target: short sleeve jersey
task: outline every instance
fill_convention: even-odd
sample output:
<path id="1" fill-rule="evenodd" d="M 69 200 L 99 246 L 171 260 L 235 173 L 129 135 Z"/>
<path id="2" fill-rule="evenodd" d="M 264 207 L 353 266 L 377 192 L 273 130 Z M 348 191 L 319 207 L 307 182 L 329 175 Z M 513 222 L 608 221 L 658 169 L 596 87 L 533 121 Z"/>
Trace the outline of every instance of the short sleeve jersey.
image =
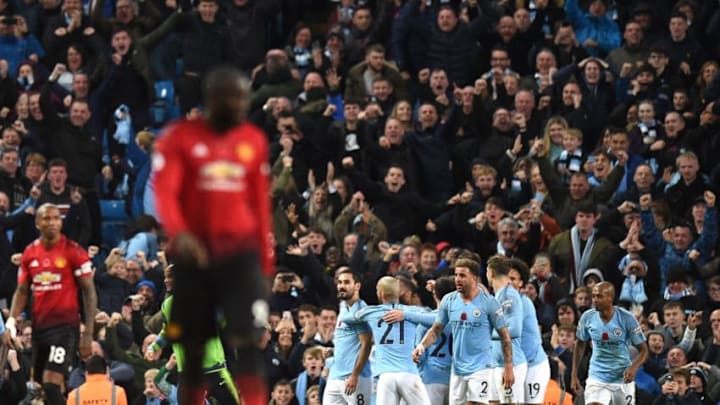
<path id="1" fill-rule="evenodd" d="M 417 367 L 412 358 L 417 327 L 415 323 L 405 320 L 394 323 L 385 323 L 383 317 L 387 311 L 394 309 L 409 310 L 414 309 L 400 304 L 393 303 L 367 307 L 355 312 L 354 317 L 357 321 L 366 322 L 372 331 L 375 343 L 375 361 L 372 371 L 374 377 L 389 372 L 405 372 L 415 374 L 419 374 Z"/>
<path id="2" fill-rule="evenodd" d="M 528 363 L 528 367 L 533 367 L 545 361 L 547 357 L 542 345 L 542 338 L 538 324 L 538 320 L 535 308 L 530 298 L 521 293 L 523 308 L 523 322 L 521 340 L 521 346 Z"/>
<path id="3" fill-rule="evenodd" d="M 515 288 L 508 284 L 497 291 L 496 298 L 502 308 L 505 320 L 508 326 L 508 330 L 511 338 L 513 361 L 513 365 L 518 365 L 526 363 L 526 358 L 521 346 L 521 342 L 523 323 L 523 306 L 520 294 Z M 496 360 L 499 365 L 504 364 L 504 359 L 500 339 L 497 331 L 493 331 L 493 338 L 492 345 L 496 356 Z"/>
<path id="4" fill-rule="evenodd" d="M 359 335 L 363 333 L 371 333 L 369 328 L 365 323 L 355 324 L 349 324 L 341 320 L 346 316 L 351 316 L 357 311 L 368 306 L 363 300 L 358 300 L 352 306 L 348 306 L 346 302 L 341 302 L 338 317 L 338 322 L 335 329 L 334 338 L 334 356 L 335 360 L 333 366 L 329 368 L 330 372 L 328 378 L 332 380 L 339 379 L 344 379 L 351 375 L 355 365 L 361 346 Z M 367 362 L 360 374 L 364 377 L 369 377 L 371 373 L 369 362 Z"/>
<path id="5" fill-rule="evenodd" d="M 450 325 L 452 332 L 453 373 L 459 376 L 466 376 L 484 369 L 492 368 L 497 366 L 491 345 L 481 343 L 491 341 L 492 330 L 507 327 L 503 312 L 497 300 L 487 292 L 481 291 L 469 302 L 464 302 L 460 293 L 456 291 L 444 296 L 440 305 L 436 322 L 445 325 Z"/>
<path id="6" fill-rule="evenodd" d="M 79 286 L 77 278 L 92 278 L 92 266 L 87 253 L 81 246 L 63 235 L 52 247 L 48 248 L 38 239 L 28 245 L 23 253 L 20 268 L 18 274 L 18 283 L 28 282 L 33 293 L 32 323 L 35 329 L 44 330 L 57 326 L 64 325 L 76 326 L 80 323 L 78 294 Z"/>
<path id="7" fill-rule="evenodd" d="M 450 325 L 446 325 L 441 333 L 433 344 L 428 347 L 417 366 L 424 384 L 449 384 L 451 374 L 452 360 L 452 329 Z M 416 334 L 416 345 L 420 343 L 423 337 L 429 328 L 424 322 L 420 322 Z M 412 313 L 406 313 L 404 318 L 414 322 L 415 320 L 426 314 L 419 315 Z M 429 324 L 431 326 L 437 316 L 437 309 L 426 313 L 433 318 Z"/>
<path id="8" fill-rule="evenodd" d="M 577 339 L 586 342 L 591 339 L 593 346 L 593 350 L 589 365 L 589 377 L 605 383 L 622 383 L 624 371 L 631 365 L 629 348 L 631 344 L 636 345 L 645 342 L 645 337 L 639 324 L 635 317 L 629 311 L 615 306 L 614 316 L 606 323 L 600 316 L 600 312 L 594 309 L 587 310 L 580 318 L 577 330 Z"/>

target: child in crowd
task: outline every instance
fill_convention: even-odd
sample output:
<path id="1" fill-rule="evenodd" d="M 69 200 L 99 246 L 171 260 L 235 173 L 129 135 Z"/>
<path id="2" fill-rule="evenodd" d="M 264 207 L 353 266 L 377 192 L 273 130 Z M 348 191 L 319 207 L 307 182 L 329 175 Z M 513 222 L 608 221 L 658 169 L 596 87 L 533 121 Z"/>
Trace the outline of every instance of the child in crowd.
<path id="1" fill-rule="evenodd" d="M 563 150 L 555 163 L 555 167 L 564 185 L 568 185 L 571 177 L 573 173 L 578 173 L 582 171 L 584 157 L 581 148 L 583 140 L 583 135 L 581 131 L 575 128 L 571 128 L 566 130 L 563 136 Z"/>
<path id="2" fill-rule="evenodd" d="M 271 399 L 268 405 L 292 405 L 297 404 L 295 397 L 293 392 L 291 383 L 287 380 L 281 380 L 276 382 L 273 388 L 271 395 Z"/>
<path id="3" fill-rule="evenodd" d="M 322 354 L 322 348 L 319 346 L 314 346 L 306 349 L 303 354 L 303 363 L 304 371 L 295 379 L 290 382 L 291 386 L 294 388 L 295 396 L 299 405 L 306 405 L 307 392 L 309 387 L 316 386 L 321 384 L 321 374 L 324 366 L 324 362 Z"/>

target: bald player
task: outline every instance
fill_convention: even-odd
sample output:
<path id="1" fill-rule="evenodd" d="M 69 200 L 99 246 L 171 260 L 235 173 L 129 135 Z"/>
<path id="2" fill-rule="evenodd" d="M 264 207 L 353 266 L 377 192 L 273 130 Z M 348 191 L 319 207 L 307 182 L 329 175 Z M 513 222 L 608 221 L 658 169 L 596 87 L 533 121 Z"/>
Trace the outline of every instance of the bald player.
<path id="1" fill-rule="evenodd" d="M 589 373 L 584 393 L 586 405 L 607 405 L 611 403 L 615 405 L 635 405 L 635 376 L 638 369 L 648 358 L 648 350 L 645 337 L 637 320 L 633 314 L 613 304 L 615 297 L 615 289 L 611 283 L 603 282 L 593 286 L 592 299 L 593 308 L 588 310 L 581 316 L 577 329 L 577 338 L 573 353 L 572 377 L 571 382 L 572 388 L 576 393 L 581 388 L 578 376 L 578 367 L 584 354 L 587 342 L 592 341 L 593 350 L 589 365 Z M 630 360 L 630 345 L 634 345 L 640 352 L 633 361 Z"/>
<path id="2" fill-rule="evenodd" d="M 382 319 L 387 312 L 396 309 L 400 309 L 407 312 L 422 310 L 418 308 L 399 304 L 399 281 L 393 277 L 387 276 L 381 278 L 378 282 L 376 288 L 380 305 L 365 307 L 353 313 L 348 313 L 340 320 L 348 324 L 366 322 L 372 331 L 375 343 L 375 363 L 373 367 L 373 377 L 378 376 L 377 391 L 377 405 L 399 405 L 401 399 L 411 405 L 430 405 L 430 400 L 420 377 L 417 366 L 413 360 L 413 353 L 417 324 L 408 320 L 392 323 L 387 323 Z"/>

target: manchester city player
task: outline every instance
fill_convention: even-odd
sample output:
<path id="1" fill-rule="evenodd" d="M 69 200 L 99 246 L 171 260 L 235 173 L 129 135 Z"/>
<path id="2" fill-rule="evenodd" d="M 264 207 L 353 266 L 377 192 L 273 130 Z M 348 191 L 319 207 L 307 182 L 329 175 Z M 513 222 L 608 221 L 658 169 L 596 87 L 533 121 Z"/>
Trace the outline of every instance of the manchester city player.
<path id="1" fill-rule="evenodd" d="M 401 400 L 413 405 L 431 405 L 428 396 L 412 357 L 417 324 L 406 320 L 394 323 L 387 323 L 382 319 L 388 310 L 400 309 L 408 312 L 421 309 L 417 307 L 410 307 L 398 303 L 399 295 L 399 280 L 390 276 L 385 276 L 378 281 L 376 290 L 381 305 L 369 306 L 358 311 L 353 314 L 345 314 L 341 321 L 350 324 L 361 322 L 366 322 L 371 329 L 375 343 L 375 362 L 373 368 L 373 375 L 378 376 L 377 391 L 377 405 L 399 405 Z"/>
<path id="2" fill-rule="evenodd" d="M 329 372 L 328 379 L 323 398 L 323 405 L 368 405 L 370 400 L 372 391 L 372 382 L 368 357 L 370 352 L 372 339 L 369 328 L 363 324 L 355 324 L 351 325 L 340 321 L 336 327 L 334 335 L 334 360 Z M 364 301 L 359 298 L 360 282 L 359 277 L 347 267 L 340 267 L 336 273 L 337 294 L 340 302 L 339 320 L 348 314 L 352 314 L 361 309 L 367 307 Z"/>
<path id="3" fill-rule="evenodd" d="M 497 365 L 491 346 L 482 342 L 490 342 L 493 329 L 497 330 L 501 340 L 504 366 L 502 379 L 504 388 L 509 388 L 514 384 L 512 344 L 502 309 L 495 298 L 480 288 L 479 277 L 479 263 L 470 259 L 460 258 L 455 263 L 455 283 L 457 291 L 448 294 L 442 299 L 436 320 L 413 352 L 414 361 L 418 361 L 430 345 L 440 338 L 445 326 L 450 323 L 453 339 L 452 345 L 453 359 L 450 387 L 450 404 L 456 405 L 465 404 L 485 404 L 489 403 L 493 380 L 493 370 Z"/>
<path id="4" fill-rule="evenodd" d="M 421 378 L 426 388 L 431 404 L 448 405 L 449 386 L 452 362 L 452 332 L 451 327 L 448 323 L 444 329 L 439 339 L 428 348 L 420 359 L 418 366 Z M 388 311 L 383 318 L 387 322 L 398 322 L 404 320 L 417 323 L 418 327 L 416 338 L 417 344 L 436 320 L 438 309 L 427 312 L 419 312 L 396 310 Z M 435 280 L 433 287 L 433 295 L 438 308 L 443 297 L 456 289 L 453 277 L 445 276 Z"/>
<path id="5" fill-rule="evenodd" d="M 636 318 L 626 310 L 613 305 L 615 290 L 610 282 L 603 282 L 594 286 L 592 292 L 593 309 L 586 311 L 580 318 L 577 329 L 577 339 L 574 347 L 571 380 L 572 389 L 577 392 L 581 387 L 578 375 L 578 366 L 585 351 L 587 341 L 592 340 L 593 350 L 589 365 L 589 372 L 584 394 L 586 405 L 635 405 L 635 386 L 634 381 L 637 370 L 648 358 L 648 350 L 645 337 Z M 629 348 L 630 344 L 634 345 L 640 352 L 631 363 Z"/>
<path id="6" fill-rule="evenodd" d="M 523 321 L 521 339 L 521 346 L 527 361 L 527 372 L 524 385 L 524 403 L 530 405 L 539 405 L 543 403 L 548 382 L 550 378 L 550 368 L 547 356 L 542 345 L 542 339 L 534 304 L 527 295 L 520 293 L 523 307 Z M 527 264 L 520 259 L 514 258 L 511 261 L 511 268 L 509 274 L 511 284 L 520 292 L 529 279 L 529 270 Z"/>
<path id="7" fill-rule="evenodd" d="M 503 256 L 497 255 L 490 258 L 487 263 L 487 276 L 492 285 L 495 297 L 501 306 L 511 339 L 512 345 L 513 370 L 516 382 L 509 388 L 503 388 L 502 383 L 502 378 L 503 367 L 496 367 L 495 372 L 495 380 L 491 394 L 490 401 L 498 401 L 503 404 L 516 404 L 524 402 L 524 383 L 527 372 L 527 362 L 521 346 L 521 338 L 523 323 L 523 305 L 519 292 L 511 285 L 508 275 L 510 268 L 510 260 Z M 504 366 L 499 334 L 493 332 L 492 339 L 492 347 L 498 365 Z"/>

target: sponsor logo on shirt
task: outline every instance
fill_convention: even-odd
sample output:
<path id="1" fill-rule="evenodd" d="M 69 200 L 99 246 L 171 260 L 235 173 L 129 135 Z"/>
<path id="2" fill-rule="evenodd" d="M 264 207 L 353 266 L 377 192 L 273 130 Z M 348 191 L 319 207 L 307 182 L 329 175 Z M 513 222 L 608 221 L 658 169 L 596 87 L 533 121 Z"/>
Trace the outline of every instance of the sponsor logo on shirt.
<path id="1" fill-rule="evenodd" d="M 201 166 L 199 173 L 199 186 L 200 190 L 235 192 L 241 191 L 245 189 L 245 180 L 246 171 L 244 165 L 229 161 L 222 160 L 207 163 Z"/>
<path id="2" fill-rule="evenodd" d="M 37 274 L 33 278 L 33 291 L 49 291 L 58 290 L 62 288 L 61 281 L 63 277 L 59 274 L 45 271 Z"/>

